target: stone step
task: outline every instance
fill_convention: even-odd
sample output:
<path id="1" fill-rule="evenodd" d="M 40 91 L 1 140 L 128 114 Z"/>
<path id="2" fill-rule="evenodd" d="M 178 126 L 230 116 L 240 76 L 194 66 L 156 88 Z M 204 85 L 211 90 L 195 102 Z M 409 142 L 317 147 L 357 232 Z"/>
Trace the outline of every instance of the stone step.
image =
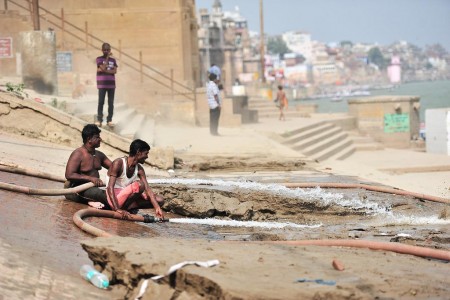
<path id="1" fill-rule="evenodd" d="M 338 127 L 332 127 L 330 128 L 325 130 L 319 131 L 315 134 L 303 140 L 301 140 L 296 143 L 292 146 L 292 148 L 298 151 L 305 153 L 310 147 L 314 147 L 314 145 L 319 145 L 324 142 L 325 142 L 330 139 L 332 139 L 336 136 L 342 133 L 342 129 Z M 312 151 L 317 151 L 317 149 L 316 149 Z"/>
<path id="2" fill-rule="evenodd" d="M 289 138 L 302 133 L 309 130 L 326 123 L 325 121 L 320 121 L 298 128 L 293 130 L 282 134 L 280 135 L 284 138 Z"/>
<path id="3" fill-rule="evenodd" d="M 131 139 L 135 139 L 136 138 L 136 134 L 144 124 L 146 118 L 145 114 L 137 113 L 133 115 L 132 116 L 123 128 L 124 129 L 121 129 L 119 133 L 120 135 Z"/>
<path id="4" fill-rule="evenodd" d="M 279 118 L 279 112 L 278 110 L 271 112 L 262 112 L 258 110 L 258 117 L 259 119 L 270 118 Z M 293 111 L 285 111 L 284 114 L 286 118 L 294 118 L 305 117 L 309 117 L 309 114 L 303 112 Z"/>
<path id="5" fill-rule="evenodd" d="M 350 146 L 345 148 L 341 151 L 327 158 L 326 160 L 344 160 L 356 152 L 354 145 L 350 145 Z"/>
<path id="6" fill-rule="evenodd" d="M 137 113 L 136 109 L 132 108 L 127 108 L 127 109 L 116 112 L 116 110 L 114 113 L 113 120 L 115 124 L 115 131 L 120 133 L 123 129 L 125 129 L 130 121 Z"/>
<path id="7" fill-rule="evenodd" d="M 332 123 L 323 123 L 315 124 L 309 125 L 311 126 L 301 128 L 288 134 L 289 134 L 289 138 L 286 138 L 284 144 L 288 145 L 289 144 L 295 144 L 310 138 L 311 137 L 315 136 L 320 133 L 331 129 L 334 127 Z M 305 147 L 308 146 L 307 144 Z"/>
<path id="8" fill-rule="evenodd" d="M 325 135 L 323 136 L 328 136 L 323 138 L 319 137 L 315 138 L 315 143 L 301 150 L 302 153 L 309 156 L 313 155 L 324 150 L 326 150 L 332 148 L 335 144 L 340 142 L 340 141 L 345 139 L 349 137 L 348 136 L 345 132 L 333 130 L 333 134 Z M 341 128 L 337 128 L 338 130 Z"/>
<path id="9" fill-rule="evenodd" d="M 334 143 L 332 147 L 328 147 L 319 152 L 316 153 L 310 156 L 312 159 L 320 162 L 339 154 L 340 153 L 346 153 L 347 149 L 351 147 L 352 143 L 351 139 L 347 137 L 345 137 L 338 142 Z"/>

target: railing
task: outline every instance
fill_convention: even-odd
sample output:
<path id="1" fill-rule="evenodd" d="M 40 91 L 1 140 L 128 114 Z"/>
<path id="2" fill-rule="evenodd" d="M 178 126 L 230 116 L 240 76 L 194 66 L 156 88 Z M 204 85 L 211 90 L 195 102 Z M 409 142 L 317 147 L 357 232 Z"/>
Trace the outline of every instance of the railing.
<path id="1" fill-rule="evenodd" d="M 175 80 L 173 69 L 170 70 L 170 76 L 168 76 L 154 68 L 148 65 L 143 63 L 142 51 L 139 51 L 139 59 L 137 59 L 131 55 L 121 50 L 121 42 L 119 39 L 119 48 L 112 48 L 119 53 L 119 60 L 122 64 L 139 73 L 141 83 L 147 78 L 168 89 L 173 100 L 176 95 L 181 95 L 195 102 L 196 100 L 196 89 L 185 85 Z M 64 35 L 67 34 L 80 41 L 85 43 L 86 51 L 89 47 L 97 49 L 99 44 L 95 45 L 88 39 L 95 41 L 103 44 L 103 40 L 88 32 L 88 22 L 85 22 L 83 29 L 78 26 L 65 20 L 63 7 L 61 10 L 61 16 L 57 15 L 41 6 L 39 6 L 39 10 L 45 12 L 45 15 L 39 14 L 39 18 L 61 30 L 62 35 L 62 39 L 64 42 Z M 33 18 L 32 4 L 32 0 L 23 0 L 23 2 L 27 2 L 28 7 L 21 4 L 14 0 L 4 0 L 5 9 L 8 9 L 8 3 L 13 4 L 31 13 Z M 122 60 L 122 56 L 127 58 L 129 61 Z M 57 20 L 51 20 L 48 16 L 52 17 Z"/>

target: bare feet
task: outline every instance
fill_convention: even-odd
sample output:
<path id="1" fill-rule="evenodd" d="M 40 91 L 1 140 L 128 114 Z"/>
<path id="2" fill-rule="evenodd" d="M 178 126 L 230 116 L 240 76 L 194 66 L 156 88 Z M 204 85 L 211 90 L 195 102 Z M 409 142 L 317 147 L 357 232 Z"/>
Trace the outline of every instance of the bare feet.
<path id="1" fill-rule="evenodd" d="M 88 202 L 88 205 L 92 207 L 97 209 L 101 209 L 104 208 L 104 204 L 100 202 L 89 201 L 91 202 Z"/>

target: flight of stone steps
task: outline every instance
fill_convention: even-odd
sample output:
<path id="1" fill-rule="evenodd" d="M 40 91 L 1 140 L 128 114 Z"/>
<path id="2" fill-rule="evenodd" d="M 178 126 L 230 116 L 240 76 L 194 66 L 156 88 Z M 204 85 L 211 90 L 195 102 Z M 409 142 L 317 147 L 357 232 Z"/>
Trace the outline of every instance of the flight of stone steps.
<path id="1" fill-rule="evenodd" d="M 258 110 L 258 119 L 271 118 L 279 118 L 279 109 L 272 100 L 266 98 L 255 96 L 253 96 L 248 98 L 248 108 L 252 110 Z M 295 107 L 290 107 L 286 110 L 284 112 L 286 118 L 303 117 L 307 116 L 306 112 L 297 111 Z"/>
<path id="2" fill-rule="evenodd" d="M 115 103 L 114 113 L 113 118 L 114 128 L 110 128 L 106 125 L 107 103 L 104 106 L 104 121 L 102 125 L 102 130 L 107 130 L 112 131 L 119 135 L 132 140 L 138 138 L 143 140 L 152 145 L 154 145 L 154 135 L 155 121 L 153 118 L 139 112 L 134 108 L 130 107 L 126 104 L 118 102 L 120 103 Z M 73 101 L 67 108 L 68 112 L 88 122 L 93 123 L 96 121 L 95 117 L 97 110 L 97 99 L 91 98 L 92 99 L 79 100 Z"/>
<path id="3" fill-rule="evenodd" d="M 343 160 L 351 155 L 356 151 L 371 150 L 378 150 L 383 149 L 381 145 L 375 142 L 370 137 L 362 137 L 355 131 L 345 131 L 340 127 L 331 122 L 321 121 L 285 133 L 281 135 L 283 144 L 319 162 L 326 160 Z"/>

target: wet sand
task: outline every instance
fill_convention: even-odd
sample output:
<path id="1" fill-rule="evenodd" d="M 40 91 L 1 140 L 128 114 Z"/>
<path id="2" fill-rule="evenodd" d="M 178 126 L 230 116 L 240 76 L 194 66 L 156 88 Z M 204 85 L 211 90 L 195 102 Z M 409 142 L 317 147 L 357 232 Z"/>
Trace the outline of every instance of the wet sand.
<path id="1" fill-rule="evenodd" d="M 389 252 L 335 247 L 289 247 L 277 245 L 223 246 L 222 241 L 258 241 L 339 238 L 364 239 L 397 242 L 450 250 L 449 224 L 427 224 L 415 223 L 391 224 L 382 217 L 369 216 L 364 209 L 356 210 L 338 205 L 318 205 L 324 194 L 311 200 L 259 191 L 255 192 L 243 191 L 214 185 L 185 187 L 175 184 L 154 184 L 155 191 L 164 195 L 167 200 L 164 208 L 178 214 L 169 216 L 198 218 L 209 216 L 226 219 L 234 218 L 245 220 L 324 224 L 316 229 L 274 229 L 236 228 L 169 223 L 144 226 L 124 221 L 95 218 L 87 219 L 88 223 L 123 238 L 117 239 L 91 238 L 72 224 L 72 213 L 86 206 L 66 201 L 61 197 L 36 197 L 0 191 L 1 258 L 0 293 L 4 298 L 41 299 L 65 298 L 116 299 L 135 296 L 142 277 L 164 273 L 170 265 L 184 260 L 217 258 L 221 260 L 221 266 L 210 270 L 191 267 L 177 273 L 179 285 L 171 285 L 170 281 L 156 286 L 142 299 L 153 299 L 152 295 L 161 295 L 160 299 L 194 299 L 205 298 L 214 299 L 232 297 L 244 299 L 270 298 L 275 299 L 393 299 L 428 298 L 444 299 L 449 293 L 448 278 L 448 263 Z M 232 157 L 225 149 L 221 156 L 190 153 L 184 156 L 187 164 L 173 175 L 157 176 L 149 171 L 151 180 L 185 178 L 221 179 L 247 183 L 300 182 L 371 182 L 354 176 L 334 174 L 322 166 L 306 161 L 293 166 L 291 157 L 260 156 L 255 152 L 249 160 L 247 152 Z M 66 160 L 72 149 L 25 137 L 1 134 L 0 149 L 3 161 L 59 175 L 63 174 Z M 383 204 L 392 204 L 392 212 L 409 215 L 441 217 L 448 221 L 448 205 L 435 204 L 408 197 L 394 196 L 352 189 L 342 190 L 326 190 L 329 194 L 342 194 L 344 199 L 356 199 Z M 103 267 L 113 280 L 113 289 L 106 291 L 99 290 L 83 280 L 78 274 L 79 266 L 92 261 Z M 59 188 L 61 183 L 0 172 L 0 181 L 43 188 Z M 314 283 L 293 283 L 299 278 L 335 280 L 335 286 L 326 286 Z M 346 267 L 345 271 L 339 272 L 333 269 L 330 262 L 337 257 Z M 213 288 L 204 293 L 202 282 L 213 282 Z M 238 212 L 232 210 L 238 200 L 245 209 Z M 241 157 L 246 164 L 236 164 L 236 157 Z M 412 237 L 401 237 L 397 233 L 408 233 Z M 195 165 L 205 167 L 192 172 Z M 89 256 L 82 248 L 81 243 L 89 250 Z M 193 280 L 187 289 L 187 280 Z M 143 262 L 135 257 L 144 257 Z"/>

